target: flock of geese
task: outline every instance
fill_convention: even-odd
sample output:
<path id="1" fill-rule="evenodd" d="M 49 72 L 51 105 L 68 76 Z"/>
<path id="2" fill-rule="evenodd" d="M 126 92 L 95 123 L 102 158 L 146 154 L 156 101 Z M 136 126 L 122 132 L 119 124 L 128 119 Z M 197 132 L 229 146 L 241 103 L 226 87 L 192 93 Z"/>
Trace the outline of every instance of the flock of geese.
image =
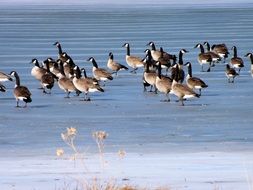
<path id="1" fill-rule="evenodd" d="M 183 63 L 183 55 L 189 51 L 182 49 L 180 50 L 178 56 L 165 52 L 162 47 L 158 51 L 154 42 L 150 42 L 146 45 L 150 47 L 145 50 L 145 57 L 141 58 L 130 54 L 130 43 L 125 43 L 122 47 L 126 47 L 126 54 L 125 59 L 128 66 L 133 69 L 129 72 L 136 73 L 137 68 L 144 67 L 143 78 L 143 85 L 144 91 L 147 91 L 147 87 L 150 87 L 150 92 L 158 92 L 165 94 L 166 98 L 164 101 L 170 101 L 169 94 L 173 94 L 178 97 L 179 101 L 183 106 L 186 99 L 201 96 L 201 90 L 209 86 L 200 78 L 193 76 L 192 71 L 192 66 L 190 62 Z M 99 67 L 94 57 L 90 57 L 87 61 L 92 63 L 93 67 L 92 69 L 93 77 L 88 77 L 84 68 L 80 68 L 76 65 L 71 57 L 67 53 L 63 52 L 60 42 L 53 43 L 58 49 L 58 59 L 56 60 L 50 57 L 44 60 L 41 65 L 37 59 L 34 59 L 30 62 L 34 65 L 31 70 L 31 75 L 40 82 L 43 93 L 50 94 L 55 83 L 58 83 L 59 88 L 63 90 L 66 94 L 66 98 L 70 98 L 70 93 L 76 93 L 77 97 L 80 93 L 84 93 L 84 101 L 90 101 L 89 92 L 104 92 L 103 87 L 106 81 L 114 79 L 113 74 L 117 75 L 120 70 L 128 70 L 128 68 L 114 60 L 113 52 L 109 52 L 109 57 L 107 62 L 107 66 L 110 71 Z M 195 47 L 201 49 L 197 58 L 203 72 L 206 64 L 208 68 L 205 72 L 210 72 L 212 67 L 217 63 L 223 61 L 225 64 L 229 54 L 228 47 L 224 44 L 216 44 L 211 46 L 207 41 L 202 44 L 198 43 Z M 8 74 L 0 71 L 0 87 L 0 91 L 5 92 L 6 88 L 1 82 L 12 81 L 14 76 L 16 83 L 13 91 L 16 101 L 16 106 L 19 107 L 19 101 L 25 101 L 25 108 L 28 103 L 32 102 L 31 93 L 27 87 L 21 85 L 19 76 L 16 71 L 12 71 Z M 236 45 L 231 48 L 233 54 L 230 60 L 226 65 L 225 73 L 229 83 L 233 83 L 235 77 L 239 75 L 241 70 L 244 66 L 243 59 L 238 57 Z M 247 53 L 244 57 L 249 57 L 251 62 L 251 73 L 253 73 L 253 53 Z M 183 68 L 185 65 L 189 71 L 186 76 Z"/>

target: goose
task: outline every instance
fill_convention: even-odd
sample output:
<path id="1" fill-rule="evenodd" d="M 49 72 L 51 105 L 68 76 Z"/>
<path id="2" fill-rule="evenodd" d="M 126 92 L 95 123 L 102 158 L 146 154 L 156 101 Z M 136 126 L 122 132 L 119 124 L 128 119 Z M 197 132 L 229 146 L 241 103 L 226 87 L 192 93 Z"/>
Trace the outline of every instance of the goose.
<path id="1" fill-rule="evenodd" d="M 75 65 L 72 58 L 65 52 L 62 51 L 62 49 L 61 45 L 58 41 L 53 44 L 58 48 L 58 59 L 61 59 L 63 63 L 64 62 L 65 62 L 69 59 L 71 60 L 69 61 L 72 67 L 76 66 Z"/>
<path id="2" fill-rule="evenodd" d="M 211 55 L 212 59 L 212 66 L 215 66 L 214 62 L 215 63 L 216 63 L 220 61 L 221 59 L 222 58 L 218 55 L 220 54 L 218 54 L 213 51 L 211 51 L 211 49 L 210 44 L 206 41 L 202 44 L 205 45 L 207 48 L 207 52 L 206 53 Z"/>
<path id="3" fill-rule="evenodd" d="M 152 64 L 152 59 L 151 55 L 147 55 L 144 59 L 143 61 L 145 64 L 145 69 L 143 75 L 143 81 L 144 91 L 146 91 L 146 87 L 151 85 L 150 92 L 152 92 L 152 88 L 154 87 L 156 93 L 157 91 L 155 86 L 156 82 L 156 78 L 157 76 L 156 71 L 152 71 L 148 70 L 150 69 L 150 64 Z"/>
<path id="4" fill-rule="evenodd" d="M 127 70 L 129 69 L 125 66 L 115 61 L 114 62 L 114 57 L 112 51 L 111 53 L 110 51 L 109 56 L 107 63 L 107 67 L 110 69 L 117 75 L 118 71 L 123 70 Z"/>
<path id="5" fill-rule="evenodd" d="M 25 102 L 25 106 L 23 107 L 27 107 L 27 103 L 33 102 L 32 101 L 31 96 L 31 92 L 29 90 L 26 86 L 21 86 L 20 83 L 20 79 L 18 73 L 16 71 L 12 71 L 11 70 L 10 75 L 15 77 L 16 81 L 16 84 L 14 90 L 14 96 L 16 99 L 16 103 L 17 101 L 16 107 L 20 107 L 19 104 L 19 100 L 21 100 Z"/>
<path id="6" fill-rule="evenodd" d="M 155 85 L 158 91 L 165 94 L 166 98 L 167 99 L 163 101 L 171 102 L 170 101 L 170 99 L 169 94 L 171 90 L 172 80 L 171 78 L 164 76 L 162 76 L 161 71 L 161 64 L 158 60 L 158 73 L 156 78 L 156 82 Z"/>
<path id="7" fill-rule="evenodd" d="M 46 63 L 47 61 L 49 64 L 50 71 L 51 71 L 53 67 L 56 62 L 53 58 L 49 57 L 42 62 L 43 64 L 43 68 L 47 69 L 46 66 L 45 62 Z"/>
<path id="8" fill-rule="evenodd" d="M 13 80 L 9 75 L 4 73 L 5 72 L 0 71 L 0 82 L 10 81 L 14 81 Z"/>
<path id="9" fill-rule="evenodd" d="M 166 76 L 168 72 L 168 71 L 171 66 L 171 64 L 170 59 L 166 59 L 164 56 L 166 55 L 162 47 L 160 47 L 161 56 L 158 58 L 158 60 L 161 64 L 161 68 L 164 69 L 166 69 Z M 172 57 L 172 60 L 176 58 L 176 57 L 174 54 Z"/>
<path id="10" fill-rule="evenodd" d="M 96 61 L 94 57 L 90 57 L 87 61 L 92 62 L 93 66 L 93 74 L 94 78 L 95 78 L 100 81 L 101 80 L 105 82 L 107 80 L 113 80 L 112 74 L 106 70 L 101 68 L 100 67 L 99 69 Z"/>
<path id="11" fill-rule="evenodd" d="M 188 53 L 188 51 L 184 49 L 181 49 L 179 52 L 179 59 L 177 65 L 178 63 L 178 69 L 179 69 L 177 72 L 175 66 L 171 68 L 171 78 L 173 79 L 175 76 L 175 74 L 178 74 L 178 81 L 181 83 L 183 83 L 185 77 L 185 73 L 183 69 L 183 55 L 186 53 Z M 176 59 L 175 58 L 174 61 L 173 66 L 176 62 L 175 63 Z"/>
<path id="12" fill-rule="evenodd" d="M 41 84 L 43 88 L 43 93 L 47 94 L 51 94 L 51 89 L 53 88 L 54 84 L 54 80 L 55 78 L 58 79 L 54 74 L 50 72 L 49 65 L 49 63 L 46 63 L 47 71 L 41 78 Z M 49 89 L 49 92 L 46 92 L 45 88 L 46 90 L 46 88 Z"/>
<path id="13" fill-rule="evenodd" d="M 63 64 L 61 60 L 59 59 L 57 59 L 56 62 L 54 62 L 52 67 L 50 68 L 50 72 L 57 76 L 58 77 L 60 77 L 62 74 L 60 70 L 59 63 L 60 65 L 60 62 Z"/>
<path id="14" fill-rule="evenodd" d="M 122 47 L 126 47 L 127 48 L 127 52 L 125 57 L 126 61 L 126 62 L 129 66 L 133 68 L 132 72 L 131 70 L 130 72 L 132 73 L 136 73 L 136 71 L 139 67 L 143 67 L 144 65 L 144 64 L 141 58 L 139 57 L 130 55 L 130 47 L 129 43 L 125 43 Z"/>
<path id="15" fill-rule="evenodd" d="M 184 65 L 188 67 L 188 73 L 186 79 L 186 83 L 189 88 L 194 89 L 198 89 L 199 91 L 199 95 L 201 95 L 201 89 L 203 88 L 207 88 L 208 86 L 204 81 L 199 78 L 195 77 L 192 76 L 192 66 L 190 62 L 188 62 Z"/>
<path id="16" fill-rule="evenodd" d="M 251 69 L 250 70 L 252 78 L 253 76 L 253 54 L 252 53 L 248 53 L 244 56 L 247 57 L 249 57 L 251 62 Z"/>
<path id="17" fill-rule="evenodd" d="M 68 59 L 64 62 L 63 67 L 64 65 L 64 72 L 67 78 L 71 78 L 72 77 L 74 73 L 73 72 L 73 68 L 75 67 L 72 66 L 70 62 L 72 61 L 69 59 Z"/>
<path id="18" fill-rule="evenodd" d="M 91 100 L 89 96 L 88 98 L 88 93 L 91 92 L 95 92 L 97 91 L 104 92 L 103 88 L 100 87 L 98 83 L 96 83 L 91 80 L 87 78 L 81 78 L 81 72 L 78 66 L 75 66 L 74 69 L 74 74 L 73 83 L 78 90 L 82 92 L 84 92 L 84 101 L 89 101 Z"/>
<path id="19" fill-rule="evenodd" d="M 234 68 L 238 68 L 239 69 L 238 73 L 240 73 L 241 68 L 245 67 L 244 66 L 244 63 L 242 59 L 243 58 L 238 57 L 237 54 L 237 48 L 238 47 L 234 46 L 231 48 L 234 52 L 234 54 L 230 61 L 230 65 Z"/>
<path id="20" fill-rule="evenodd" d="M 66 97 L 64 98 L 70 98 L 70 96 L 69 96 L 71 92 L 77 92 L 77 90 L 73 83 L 73 81 L 71 79 L 67 78 L 64 72 L 63 63 L 61 60 L 59 60 L 60 70 L 61 75 L 59 75 L 58 84 L 59 88 L 65 91 L 66 93 Z"/>
<path id="21" fill-rule="evenodd" d="M 226 69 L 225 73 L 228 79 L 228 83 L 234 83 L 234 78 L 239 75 L 234 68 L 231 68 L 229 64 L 226 64 Z M 233 81 L 230 80 L 231 78 L 232 80 Z"/>
<path id="22" fill-rule="evenodd" d="M 37 59 L 34 58 L 30 63 L 34 64 L 34 66 L 31 71 L 31 75 L 36 79 L 40 81 L 42 76 L 47 72 L 47 70 L 41 67 Z"/>
<path id="23" fill-rule="evenodd" d="M 212 58 L 210 54 L 204 52 L 204 48 L 202 44 L 198 43 L 194 48 L 200 48 L 200 53 L 198 55 L 198 62 L 200 63 L 201 67 L 202 71 L 201 69 L 202 73 L 204 71 L 203 68 L 203 64 L 209 64 L 209 67 L 206 72 L 210 72 L 211 68 Z"/>
<path id="24" fill-rule="evenodd" d="M 164 61 L 169 62 L 171 61 L 169 60 L 172 60 L 175 55 L 172 55 L 166 52 L 162 51 L 163 52 L 156 50 L 156 48 L 155 43 L 151 41 L 152 42 L 150 42 L 146 45 L 151 47 L 151 53 L 152 57 L 155 61 L 159 61 L 159 59 L 162 55 Z"/>
<path id="25" fill-rule="evenodd" d="M 2 84 L 0 82 L 0 90 L 1 92 L 5 92 L 6 91 L 6 87 Z"/>
<path id="26" fill-rule="evenodd" d="M 224 61 L 223 61 L 225 64 L 226 59 L 228 56 L 229 52 L 227 47 L 224 43 L 222 44 L 214 44 L 211 48 L 211 50 L 217 54 L 222 58 L 223 58 Z"/>
<path id="27" fill-rule="evenodd" d="M 190 88 L 186 85 L 178 83 L 178 76 L 176 73 L 174 77 L 173 80 L 171 89 L 171 93 L 172 93 L 178 97 L 180 102 L 181 102 L 181 105 L 184 106 L 184 99 L 192 98 L 197 97 L 199 98 L 201 96 L 195 92 Z M 178 65 L 174 66 L 176 67 L 176 72 L 178 71 Z"/>
<path id="28" fill-rule="evenodd" d="M 156 65 L 157 63 L 157 61 L 156 61 L 152 58 L 151 51 L 150 49 L 147 49 L 143 52 L 145 53 L 145 58 L 141 61 L 145 62 L 144 61 L 146 57 L 147 59 L 147 55 L 149 59 L 149 70 L 152 71 L 156 71 L 158 66 Z M 144 63 L 144 68 L 146 64 Z"/>

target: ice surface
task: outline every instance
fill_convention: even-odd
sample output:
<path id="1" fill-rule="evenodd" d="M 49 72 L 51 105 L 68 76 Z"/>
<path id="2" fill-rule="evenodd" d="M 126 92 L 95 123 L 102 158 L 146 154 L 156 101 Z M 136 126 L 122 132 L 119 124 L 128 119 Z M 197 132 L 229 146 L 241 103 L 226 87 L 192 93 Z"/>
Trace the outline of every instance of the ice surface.
<path id="1" fill-rule="evenodd" d="M 0 94 L 0 189 L 54 189 L 84 171 L 73 166 L 70 161 L 56 160 L 55 149 L 61 147 L 70 152 L 59 135 L 68 127 L 74 126 L 78 131 L 76 142 L 79 148 L 88 150 L 88 164 L 92 171 L 98 171 L 97 164 L 97 147 L 90 134 L 97 130 L 104 130 L 109 133 L 105 149 L 108 154 L 107 159 L 110 165 L 106 171 L 108 175 L 120 179 L 129 177 L 131 183 L 146 186 L 166 185 L 179 189 L 214 189 L 216 185 L 223 189 L 249 189 L 252 181 L 252 144 L 253 140 L 252 125 L 253 90 L 249 59 L 242 56 L 252 51 L 252 7 L 230 8 L 173 8 L 167 7 L 123 8 L 99 8 L 82 5 L 78 7 L 65 6 L 49 7 L 26 7 L 21 9 L 13 7 L 3 9 L 0 13 L 0 70 L 7 72 L 15 69 L 20 75 L 22 84 L 27 85 L 32 93 L 33 102 L 25 109 L 16 109 L 12 91 L 14 83 L 5 83 L 8 91 Z M 93 55 L 101 67 L 105 67 L 109 52 L 113 51 L 115 59 L 124 64 L 126 50 L 120 46 L 129 41 L 132 54 L 144 56 L 145 45 L 152 40 L 158 47 L 163 46 L 165 51 L 177 54 L 180 49 L 184 48 L 190 51 L 185 57 L 185 61 L 192 61 L 194 75 L 202 78 L 210 86 L 203 91 L 201 98 L 184 102 L 186 107 L 181 107 L 173 95 L 171 103 L 160 102 L 165 98 L 162 94 L 143 93 L 141 68 L 136 75 L 124 71 L 105 85 L 105 93 L 95 93 L 91 95 L 92 102 L 80 102 L 81 97 L 63 98 L 65 94 L 56 85 L 51 95 L 44 95 L 38 90 L 39 84 L 30 74 L 32 65 L 28 63 L 35 57 L 41 61 L 50 56 L 56 59 L 57 49 L 52 44 L 56 41 L 60 41 L 64 50 L 70 54 L 78 65 L 86 68 L 88 75 L 91 75 L 91 64 L 84 60 Z M 228 84 L 224 72 L 225 65 L 219 64 L 209 73 L 202 73 L 196 58 L 199 50 L 193 48 L 197 43 L 207 41 L 212 44 L 225 42 L 228 47 L 237 46 L 239 55 L 244 59 L 245 65 L 239 77 L 235 79 L 235 84 Z M 120 163 L 115 155 L 119 149 L 124 149 L 127 153 L 121 175 Z"/>

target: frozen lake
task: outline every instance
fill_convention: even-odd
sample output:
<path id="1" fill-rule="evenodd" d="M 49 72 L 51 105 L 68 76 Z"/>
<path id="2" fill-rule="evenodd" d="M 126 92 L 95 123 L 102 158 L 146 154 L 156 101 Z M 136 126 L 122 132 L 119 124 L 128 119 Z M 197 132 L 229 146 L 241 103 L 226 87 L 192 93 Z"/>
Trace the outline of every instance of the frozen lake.
<path id="1" fill-rule="evenodd" d="M 251 23 L 253 19 L 253 6 L 232 6 L 228 8 L 206 7 L 173 7 L 167 6 L 147 7 L 100 7 L 84 6 L 35 6 L 19 8 L 4 6 L 0 13 L 0 70 L 6 72 L 16 70 L 21 78 L 21 83 L 29 87 L 32 93 L 33 102 L 25 109 L 17 109 L 12 90 L 14 83 L 5 83 L 8 91 L 0 94 L 0 177 L 0 189 L 54 189 L 56 185 L 70 179 L 66 173 L 78 173 L 75 167 L 70 166 L 63 170 L 66 161 L 56 160 L 55 150 L 60 147 L 67 148 L 59 135 L 68 127 L 75 127 L 78 131 L 76 142 L 80 146 L 88 147 L 90 158 L 97 152 L 96 145 L 91 136 L 92 131 L 103 130 L 109 133 L 105 149 L 112 161 L 119 148 L 127 151 L 124 176 L 118 175 L 116 170 L 108 170 L 109 176 L 130 179 L 129 183 L 154 186 L 167 185 L 180 189 L 213 189 L 217 187 L 223 189 L 252 189 L 253 167 L 252 159 L 253 151 L 253 116 L 253 90 L 249 59 L 243 57 L 247 53 L 253 51 L 253 27 Z M 148 41 L 154 41 L 158 47 L 162 46 L 167 51 L 177 55 L 181 47 L 189 51 L 183 60 L 192 62 L 194 75 L 203 79 L 210 86 L 203 90 L 201 98 L 186 101 L 184 107 L 180 106 L 175 95 L 170 103 L 160 102 L 165 98 L 163 94 L 144 93 L 142 85 L 142 69 L 138 70 L 136 75 L 125 71 L 106 84 L 104 93 L 91 94 L 92 102 L 81 102 L 79 97 L 64 99 L 65 94 L 56 84 L 51 95 L 45 95 L 38 89 L 39 83 L 30 74 L 32 66 L 29 62 L 35 57 L 40 61 L 50 57 L 57 58 L 57 48 L 52 44 L 56 41 L 60 41 L 64 51 L 68 52 L 79 66 L 84 67 L 91 76 L 91 64 L 85 60 L 94 55 L 100 67 L 106 67 L 109 52 L 113 51 L 115 59 L 124 65 L 126 49 L 121 47 L 126 42 L 130 43 L 131 53 L 143 57 Z M 210 73 L 202 73 L 197 62 L 198 49 L 193 48 L 196 44 L 207 41 L 211 44 L 226 43 L 229 48 L 236 44 L 238 51 L 238 55 L 244 58 L 245 65 L 234 84 L 228 84 L 224 73 L 225 64 L 217 64 Z"/>

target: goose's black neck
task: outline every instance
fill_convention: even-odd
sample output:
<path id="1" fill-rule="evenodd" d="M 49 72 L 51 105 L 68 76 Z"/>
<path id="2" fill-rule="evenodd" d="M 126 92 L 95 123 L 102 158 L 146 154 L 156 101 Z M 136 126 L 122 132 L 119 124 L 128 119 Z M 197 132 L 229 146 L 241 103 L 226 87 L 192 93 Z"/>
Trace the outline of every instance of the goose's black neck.
<path id="1" fill-rule="evenodd" d="M 77 79 L 81 78 L 81 72 L 79 67 L 77 67 L 75 71 L 75 75 Z"/>
<path id="2" fill-rule="evenodd" d="M 251 64 L 253 65 L 253 55 L 250 55 Z"/>
<path id="3" fill-rule="evenodd" d="M 211 51 L 210 44 L 207 42 L 206 41 L 207 51 Z"/>
<path id="4" fill-rule="evenodd" d="M 128 44 L 127 49 L 127 55 L 130 56 L 130 46 Z"/>
<path id="5" fill-rule="evenodd" d="M 66 76 L 64 71 L 63 62 L 61 60 L 59 64 L 60 66 L 60 73 L 64 76 Z"/>
<path id="6" fill-rule="evenodd" d="M 188 66 L 188 74 L 191 78 L 192 76 L 192 67 L 190 63 Z"/>
<path id="7" fill-rule="evenodd" d="M 155 51 L 156 51 L 156 48 L 154 43 L 151 44 L 151 49 Z"/>
<path id="8" fill-rule="evenodd" d="M 199 45 L 201 53 L 204 53 L 204 48 L 202 44 Z"/>
<path id="9" fill-rule="evenodd" d="M 83 70 L 84 78 L 87 78 L 86 70 L 84 68 Z"/>
<path id="10" fill-rule="evenodd" d="M 63 53 L 62 48 L 60 44 L 57 45 L 58 49 L 58 54 L 61 55 Z"/>
<path id="11" fill-rule="evenodd" d="M 158 76 L 161 80 L 161 63 L 159 61 L 158 68 Z"/>
<path id="12" fill-rule="evenodd" d="M 237 49 L 234 45 L 233 51 L 234 49 L 234 58 L 237 58 Z"/>
<path id="13" fill-rule="evenodd" d="M 146 60 L 145 68 L 145 72 L 149 73 L 147 72 L 151 71 L 149 70 L 151 58 L 149 55 L 147 55 Z"/>
<path id="14" fill-rule="evenodd" d="M 179 62 L 178 60 L 179 65 L 183 65 L 183 54 L 180 50 L 179 55 Z"/>
<path id="15" fill-rule="evenodd" d="M 97 68 L 98 68 L 97 61 L 96 63 L 95 59 L 92 59 L 93 66 Z"/>
<path id="16" fill-rule="evenodd" d="M 16 71 L 14 74 L 14 76 L 16 80 L 16 85 L 17 87 L 20 86 L 20 78 L 18 74 L 17 73 Z"/>

